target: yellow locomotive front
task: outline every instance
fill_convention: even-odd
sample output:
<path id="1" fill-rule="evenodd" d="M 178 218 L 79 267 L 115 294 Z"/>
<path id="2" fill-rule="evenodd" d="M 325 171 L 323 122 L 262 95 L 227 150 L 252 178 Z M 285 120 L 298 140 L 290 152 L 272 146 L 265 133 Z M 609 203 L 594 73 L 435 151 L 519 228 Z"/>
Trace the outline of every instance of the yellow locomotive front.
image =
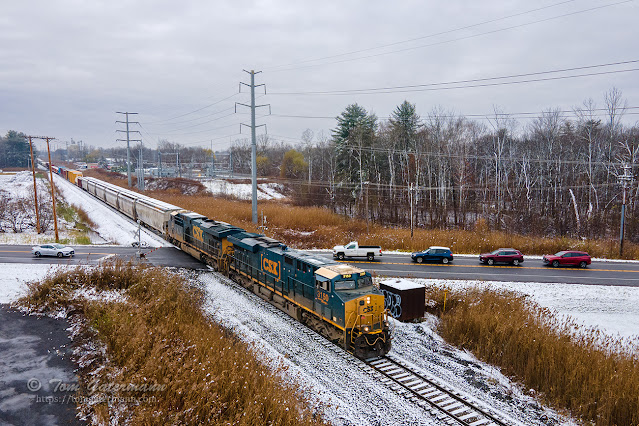
<path id="1" fill-rule="evenodd" d="M 316 271 L 316 275 L 325 278 L 327 282 L 321 285 L 332 294 L 328 304 L 334 314 L 333 319 L 342 331 L 341 342 L 344 348 L 359 358 L 364 359 L 382 356 L 389 352 L 391 347 L 391 339 L 387 314 L 384 305 L 384 297 L 378 289 L 373 286 L 370 273 L 358 268 L 343 264 L 338 264 L 324 267 Z"/>

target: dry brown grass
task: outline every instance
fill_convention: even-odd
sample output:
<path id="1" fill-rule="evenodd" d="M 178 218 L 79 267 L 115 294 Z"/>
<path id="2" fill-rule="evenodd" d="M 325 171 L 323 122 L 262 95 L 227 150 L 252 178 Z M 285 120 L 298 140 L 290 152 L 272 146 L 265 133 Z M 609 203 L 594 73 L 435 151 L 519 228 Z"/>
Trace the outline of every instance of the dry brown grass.
<path id="1" fill-rule="evenodd" d="M 81 268 L 52 275 L 40 283 L 31 285 L 29 295 L 20 302 L 40 312 L 61 309 L 84 315 L 100 341 L 106 344 L 109 361 L 106 366 L 80 378 L 87 392 L 88 382 L 97 380 L 98 385 L 112 383 L 125 385 L 146 383 L 164 385 L 164 389 L 151 394 L 155 398 L 136 405 L 129 405 L 124 412 L 117 412 L 105 402 L 92 407 L 92 413 L 104 424 L 118 423 L 125 419 L 127 424 L 173 424 L 301 425 L 321 424 L 319 416 L 301 395 L 301 390 L 282 383 L 279 371 L 272 371 L 262 364 L 251 347 L 208 319 L 203 310 L 204 292 L 190 286 L 185 279 L 160 268 L 146 268 L 117 263 L 90 269 Z M 104 302 L 73 299 L 73 291 L 82 287 L 103 290 L 122 290 L 127 302 Z M 127 397 L 148 395 L 118 391 L 114 396 Z"/>
<path id="2" fill-rule="evenodd" d="M 540 307 L 526 297 L 512 292 L 489 289 L 472 289 L 458 292 L 440 288 L 430 288 L 426 297 L 437 302 L 436 309 L 441 317 L 440 333 L 449 342 L 471 351 L 482 360 L 501 367 L 506 375 L 514 376 L 526 386 L 540 392 L 542 398 L 555 407 L 564 408 L 586 421 L 601 425 L 639 425 L 639 347 L 636 342 L 608 337 L 596 329 L 585 329 L 568 320 L 560 320 L 552 312 Z M 444 290 L 448 292 L 445 313 L 443 309 Z"/>
<path id="3" fill-rule="evenodd" d="M 410 229 L 384 226 L 370 223 L 367 231 L 366 221 L 337 215 L 326 208 L 293 206 L 279 201 L 261 201 L 258 206 L 261 219 L 262 211 L 268 220 L 266 234 L 297 248 L 329 248 L 355 240 L 362 244 L 380 245 L 385 250 L 395 250 L 412 251 L 421 250 L 432 245 L 441 245 L 450 247 L 454 253 L 482 253 L 502 247 L 514 247 L 526 254 L 534 255 L 549 254 L 568 249 L 587 251 L 593 257 L 618 258 L 618 245 L 616 241 L 608 240 L 581 240 L 566 238 L 546 238 L 508 233 L 490 230 L 480 222 L 474 230 L 415 229 L 413 238 L 410 237 Z M 189 196 L 165 191 L 149 191 L 148 195 L 217 220 L 224 221 L 256 233 L 257 229 L 251 222 L 251 202 L 226 199 L 203 194 Z M 639 259 L 639 245 L 626 242 L 624 248 L 624 259 Z M 90 171 L 95 177 L 107 180 L 114 184 L 125 186 L 127 182 L 122 179 L 112 179 L 103 172 Z"/>

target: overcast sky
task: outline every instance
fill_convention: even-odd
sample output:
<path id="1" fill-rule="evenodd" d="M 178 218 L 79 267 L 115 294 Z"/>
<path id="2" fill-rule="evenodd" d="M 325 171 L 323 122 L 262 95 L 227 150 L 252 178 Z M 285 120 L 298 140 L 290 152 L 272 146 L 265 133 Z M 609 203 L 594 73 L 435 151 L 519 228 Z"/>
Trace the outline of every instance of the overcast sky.
<path id="1" fill-rule="evenodd" d="M 377 93 L 333 93 L 337 91 L 419 85 L 498 77 L 639 60 L 639 6 L 637 1 L 572 0 L 510 1 L 381 1 L 375 0 L 323 1 L 120 1 L 4 0 L 0 12 L 0 134 L 12 129 L 32 135 L 54 136 L 59 141 L 81 140 L 88 145 L 107 147 L 120 145 L 116 111 L 139 112 L 143 143 L 155 146 L 159 138 L 188 145 L 227 147 L 231 140 L 250 136 L 249 128 L 240 129 L 240 122 L 251 123 L 248 109 L 240 106 L 234 115 L 234 102 L 250 103 L 246 86 L 238 95 L 239 81 L 250 82 L 250 76 L 241 70 L 261 70 L 255 84 L 266 84 L 267 95 L 258 97 L 257 104 L 271 104 L 271 117 L 266 107 L 259 110 L 257 124 L 267 124 L 268 135 L 294 143 L 306 128 L 328 136 L 335 125 L 334 117 L 355 101 L 383 120 L 404 100 L 414 103 L 423 118 L 435 107 L 461 114 L 489 114 L 496 108 L 509 113 L 536 112 L 552 108 L 568 110 L 591 97 L 603 108 L 603 94 L 613 86 L 621 90 L 630 107 L 639 106 L 639 71 L 609 72 L 639 69 L 639 62 L 514 78 L 442 86 L 427 86 Z M 502 83 L 590 73 L 607 74 L 513 84 Z M 639 118 L 638 109 L 629 109 L 625 122 L 633 125 Z"/>

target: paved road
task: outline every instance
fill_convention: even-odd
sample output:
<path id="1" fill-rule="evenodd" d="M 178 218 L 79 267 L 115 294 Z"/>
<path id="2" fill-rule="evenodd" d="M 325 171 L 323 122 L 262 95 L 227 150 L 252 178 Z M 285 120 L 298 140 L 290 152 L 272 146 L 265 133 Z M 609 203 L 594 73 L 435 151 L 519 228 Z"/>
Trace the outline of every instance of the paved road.
<path id="1" fill-rule="evenodd" d="M 0 425 L 75 425 L 86 424 L 76 419 L 75 412 L 74 393 L 63 389 L 59 384 L 75 386 L 78 382 L 74 371 L 76 367 L 71 360 L 72 346 L 65 330 L 70 325 L 66 320 L 47 317 L 26 315 L 0 303 Z"/>
<path id="2" fill-rule="evenodd" d="M 31 246 L 21 245 L 0 245 L 0 263 L 51 264 L 62 264 L 69 265 L 83 264 L 94 265 L 107 259 L 120 258 L 125 260 L 136 259 L 137 249 L 132 247 L 102 246 L 74 246 L 75 256 L 71 258 L 43 257 L 36 258 L 31 253 Z M 142 249 L 142 253 L 146 253 L 145 261 L 155 266 L 162 266 L 179 267 L 193 269 L 200 269 L 206 266 L 180 250 L 172 247 L 162 247 L 157 249 L 146 248 Z"/>
<path id="3" fill-rule="evenodd" d="M 372 262 L 353 260 L 345 261 L 380 275 L 418 278 L 478 280 L 491 281 L 536 282 L 549 283 L 571 283 L 593 285 L 611 285 L 639 287 L 639 263 L 601 262 L 594 262 L 586 269 L 568 267 L 564 268 L 555 268 L 544 266 L 540 259 L 527 259 L 522 266 L 490 266 L 479 264 L 478 257 L 455 257 L 454 262 L 448 265 L 436 264 L 417 264 L 412 262 L 408 254 L 384 254 L 379 261 Z M 333 258 L 329 252 L 319 252 L 322 256 Z"/>
<path id="4" fill-rule="evenodd" d="M 347 262 L 380 275 L 416 278 L 451 279 L 468 279 L 490 281 L 537 282 L 552 283 L 571 283 L 593 285 L 611 285 L 639 287 L 639 263 L 595 262 L 586 269 L 574 268 L 554 268 L 544 266 L 540 259 L 527 259 L 522 266 L 488 266 L 479 264 L 477 257 L 456 257 L 452 264 L 416 264 L 411 262 L 408 254 L 385 254 L 379 260 L 374 262 L 351 260 Z M 128 260 L 136 257 L 137 249 L 129 247 L 75 246 L 76 254 L 74 258 L 64 258 L 46 257 L 36 258 L 31 255 L 29 246 L 0 245 L 0 263 L 11 263 L 88 264 L 96 264 L 103 260 L 118 257 Z M 155 250 L 143 249 L 147 254 L 146 261 L 153 265 L 201 269 L 204 265 L 176 248 L 163 247 Z M 314 252 L 328 258 L 332 258 L 330 252 Z"/>

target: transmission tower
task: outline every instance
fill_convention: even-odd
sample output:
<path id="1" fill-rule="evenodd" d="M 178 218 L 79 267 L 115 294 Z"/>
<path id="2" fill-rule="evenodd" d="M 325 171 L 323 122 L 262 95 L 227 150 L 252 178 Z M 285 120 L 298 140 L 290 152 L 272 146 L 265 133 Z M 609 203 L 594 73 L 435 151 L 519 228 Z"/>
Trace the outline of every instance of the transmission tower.
<path id="1" fill-rule="evenodd" d="M 251 166 L 252 188 L 252 222 L 257 225 L 258 221 L 257 206 L 257 193 L 256 160 L 256 127 L 267 126 L 264 124 L 256 126 L 255 119 L 255 112 L 257 107 L 269 107 L 269 114 L 271 113 L 270 108 L 270 104 L 259 105 L 255 105 L 255 87 L 264 86 L 265 84 L 255 85 L 255 75 L 261 73 L 261 71 L 250 70 L 252 71 L 243 70 L 251 76 L 251 84 L 240 82 L 240 90 L 242 84 L 251 88 L 251 105 L 236 102 L 235 109 L 237 112 L 237 104 L 251 108 L 251 125 L 249 126 L 243 123 L 240 126 L 240 132 L 243 125 L 251 128 L 252 149 L 251 154 Z"/>
<path id="2" fill-rule="evenodd" d="M 142 142 L 142 139 L 130 139 L 130 133 L 140 133 L 138 130 L 129 130 L 129 124 L 139 124 L 139 122 L 133 122 L 129 121 L 129 114 L 134 115 L 139 114 L 135 112 L 115 112 L 118 114 L 124 114 L 126 118 L 126 121 L 116 121 L 116 123 L 121 123 L 126 124 L 126 130 L 115 130 L 118 132 L 126 132 L 126 139 L 117 139 L 117 141 L 127 141 L 127 166 L 128 186 L 131 187 L 132 186 L 131 171 L 131 163 L 130 142 Z"/>

